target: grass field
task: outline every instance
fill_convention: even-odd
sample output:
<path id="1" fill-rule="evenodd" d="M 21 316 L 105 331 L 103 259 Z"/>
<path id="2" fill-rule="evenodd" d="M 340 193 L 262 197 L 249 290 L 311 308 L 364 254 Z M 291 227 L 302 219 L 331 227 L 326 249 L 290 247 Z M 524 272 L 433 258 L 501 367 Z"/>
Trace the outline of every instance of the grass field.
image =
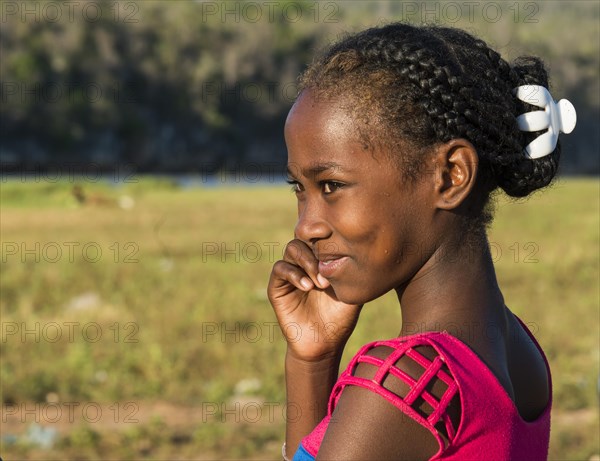
<path id="1" fill-rule="evenodd" d="M 0 452 L 4 459 L 278 459 L 284 434 L 283 342 L 265 293 L 271 266 L 293 234 L 296 200 L 286 187 L 179 189 L 170 182 L 141 178 L 139 182 L 115 188 L 98 183 L 82 184 L 91 202 L 80 206 L 71 195 L 72 183 L 27 183 L 13 181 L 0 183 L 2 259 L 0 283 L 2 328 L 0 343 L 2 412 Z M 565 179 L 549 190 L 521 204 L 500 200 L 490 239 L 500 281 L 508 306 L 532 327 L 549 358 L 553 372 L 554 388 L 550 460 L 600 460 L 598 407 L 599 347 L 599 213 L 600 181 Z M 345 361 L 365 342 L 398 334 L 400 317 L 396 299 L 390 294 L 364 307 L 359 324 L 346 349 Z"/>

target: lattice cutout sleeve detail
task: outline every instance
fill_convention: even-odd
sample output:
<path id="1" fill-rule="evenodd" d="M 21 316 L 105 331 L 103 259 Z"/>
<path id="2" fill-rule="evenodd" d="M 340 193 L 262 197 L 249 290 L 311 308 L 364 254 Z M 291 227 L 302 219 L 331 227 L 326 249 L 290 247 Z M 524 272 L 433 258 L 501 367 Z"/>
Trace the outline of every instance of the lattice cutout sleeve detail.
<path id="1" fill-rule="evenodd" d="M 452 376 L 443 370 L 444 358 L 438 354 L 433 360 L 426 357 L 413 348 L 417 346 L 430 346 L 429 344 L 417 343 L 413 340 L 399 343 L 391 341 L 378 341 L 364 346 L 351 361 L 348 367 L 341 375 L 333 389 L 329 403 L 329 414 L 332 414 L 344 387 L 348 385 L 360 386 L 378 394 L 391 403 L 401 411 L 428 429 L 436 438 L 442 448 L 446 445 L 444 440 L 435 426 L 440 420 L 444 423 L 449 443 L 455 438 L 456 430 L 446 410 L 451 401 L 458 392 L 458 385 Z M 383 382 L 389 374 L 394 376 L 406 384 L 411 389 L 403 398 L 383 386 Z M 408 357 L 424 369 L 423 373 L 419 378 L 415 379 L 395 365 L 402 357 Z M 377 370 L 372 380 L 355 376 L 356 368 L 360 362 L 376 366 Z M 447 387 L 439 400 L 426 389 L 432 380 L 441 380 Z M 434 410 L 426 418 L 412 407 L 420 396 Z M 384 360 L 367 354 L 372 348 L 384 346 L 394 349 Z"/>

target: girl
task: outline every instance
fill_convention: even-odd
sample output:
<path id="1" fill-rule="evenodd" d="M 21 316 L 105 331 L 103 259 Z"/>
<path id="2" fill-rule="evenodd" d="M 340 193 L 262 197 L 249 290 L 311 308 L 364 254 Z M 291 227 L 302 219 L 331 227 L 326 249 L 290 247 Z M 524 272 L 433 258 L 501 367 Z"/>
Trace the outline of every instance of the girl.
<path id="1" fill-rule="evenodd" d="M 285 124 L 289 177 L 298 198 L 298 223 L 282 260 L 274 263 L 268 287 L 269 298 L 288 343 L 285 364 L 288 406 L 283 459 L 306 460 L 546 460 L 550 426 L 551 390 L 550 370 L 542 350 L 524 324 L 506 306 L 495 275 L 485 230 L 491 219 L 490 195 L 499 187 L 512 197 L 523 197 L 551 183 L 559 162 L 558 128 L 568 133 L 574 124 L 574 112 L 567 100 L 555 105 L 547 93 L 548 77 L 538 58 L 518 58 L 511 66 L 482 41 L 458 29 L 393 24 L 348 37 L 327 50 L 300 77 L 300 92 Z M 402 321 L 399 337 L 364 345 L 338 378 L 340 359 L 364 304 L 394 289 L 401 305 Z"/>

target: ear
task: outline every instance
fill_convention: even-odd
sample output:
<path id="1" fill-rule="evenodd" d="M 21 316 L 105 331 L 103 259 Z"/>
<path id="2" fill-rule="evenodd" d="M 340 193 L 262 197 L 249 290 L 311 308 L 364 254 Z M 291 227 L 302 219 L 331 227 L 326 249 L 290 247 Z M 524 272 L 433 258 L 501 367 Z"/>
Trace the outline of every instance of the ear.
<path id="1" fill-rule="evenodd" d="M 461 138 L 452 140 L 439 146 L 434 157 L 436 176 L 435 185 L 436 199 L 435 204 L 438 209 L 442 209 L 449 210 L 454 209 L 461 205 L 474 187 L 478 169 L 478 156 L 476 150 L 472 144 L 467 140 Z"/>

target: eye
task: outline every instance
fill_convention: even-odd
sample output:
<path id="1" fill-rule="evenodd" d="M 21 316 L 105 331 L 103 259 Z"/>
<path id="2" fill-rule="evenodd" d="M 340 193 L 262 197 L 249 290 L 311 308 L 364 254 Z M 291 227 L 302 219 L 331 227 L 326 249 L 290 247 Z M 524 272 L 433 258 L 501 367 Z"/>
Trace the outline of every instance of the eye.
<path id="1" fill-rule="evenodd" d="M 323 187 L 323 192 L 326 194 L 330 194 L 343 187 L 344 187 L 344 184 L 339 182 L 331 181 L 325 181 L 321 183 Z"/>
<path id="2" fill-rule="evenodd" d="M 292 192 L 297 193 L 302 191 L 302 187 L 300 183 L 298 181 L 290 179 L 286 179 L 286 182 L 292 186 L 291 189 Z"/>

